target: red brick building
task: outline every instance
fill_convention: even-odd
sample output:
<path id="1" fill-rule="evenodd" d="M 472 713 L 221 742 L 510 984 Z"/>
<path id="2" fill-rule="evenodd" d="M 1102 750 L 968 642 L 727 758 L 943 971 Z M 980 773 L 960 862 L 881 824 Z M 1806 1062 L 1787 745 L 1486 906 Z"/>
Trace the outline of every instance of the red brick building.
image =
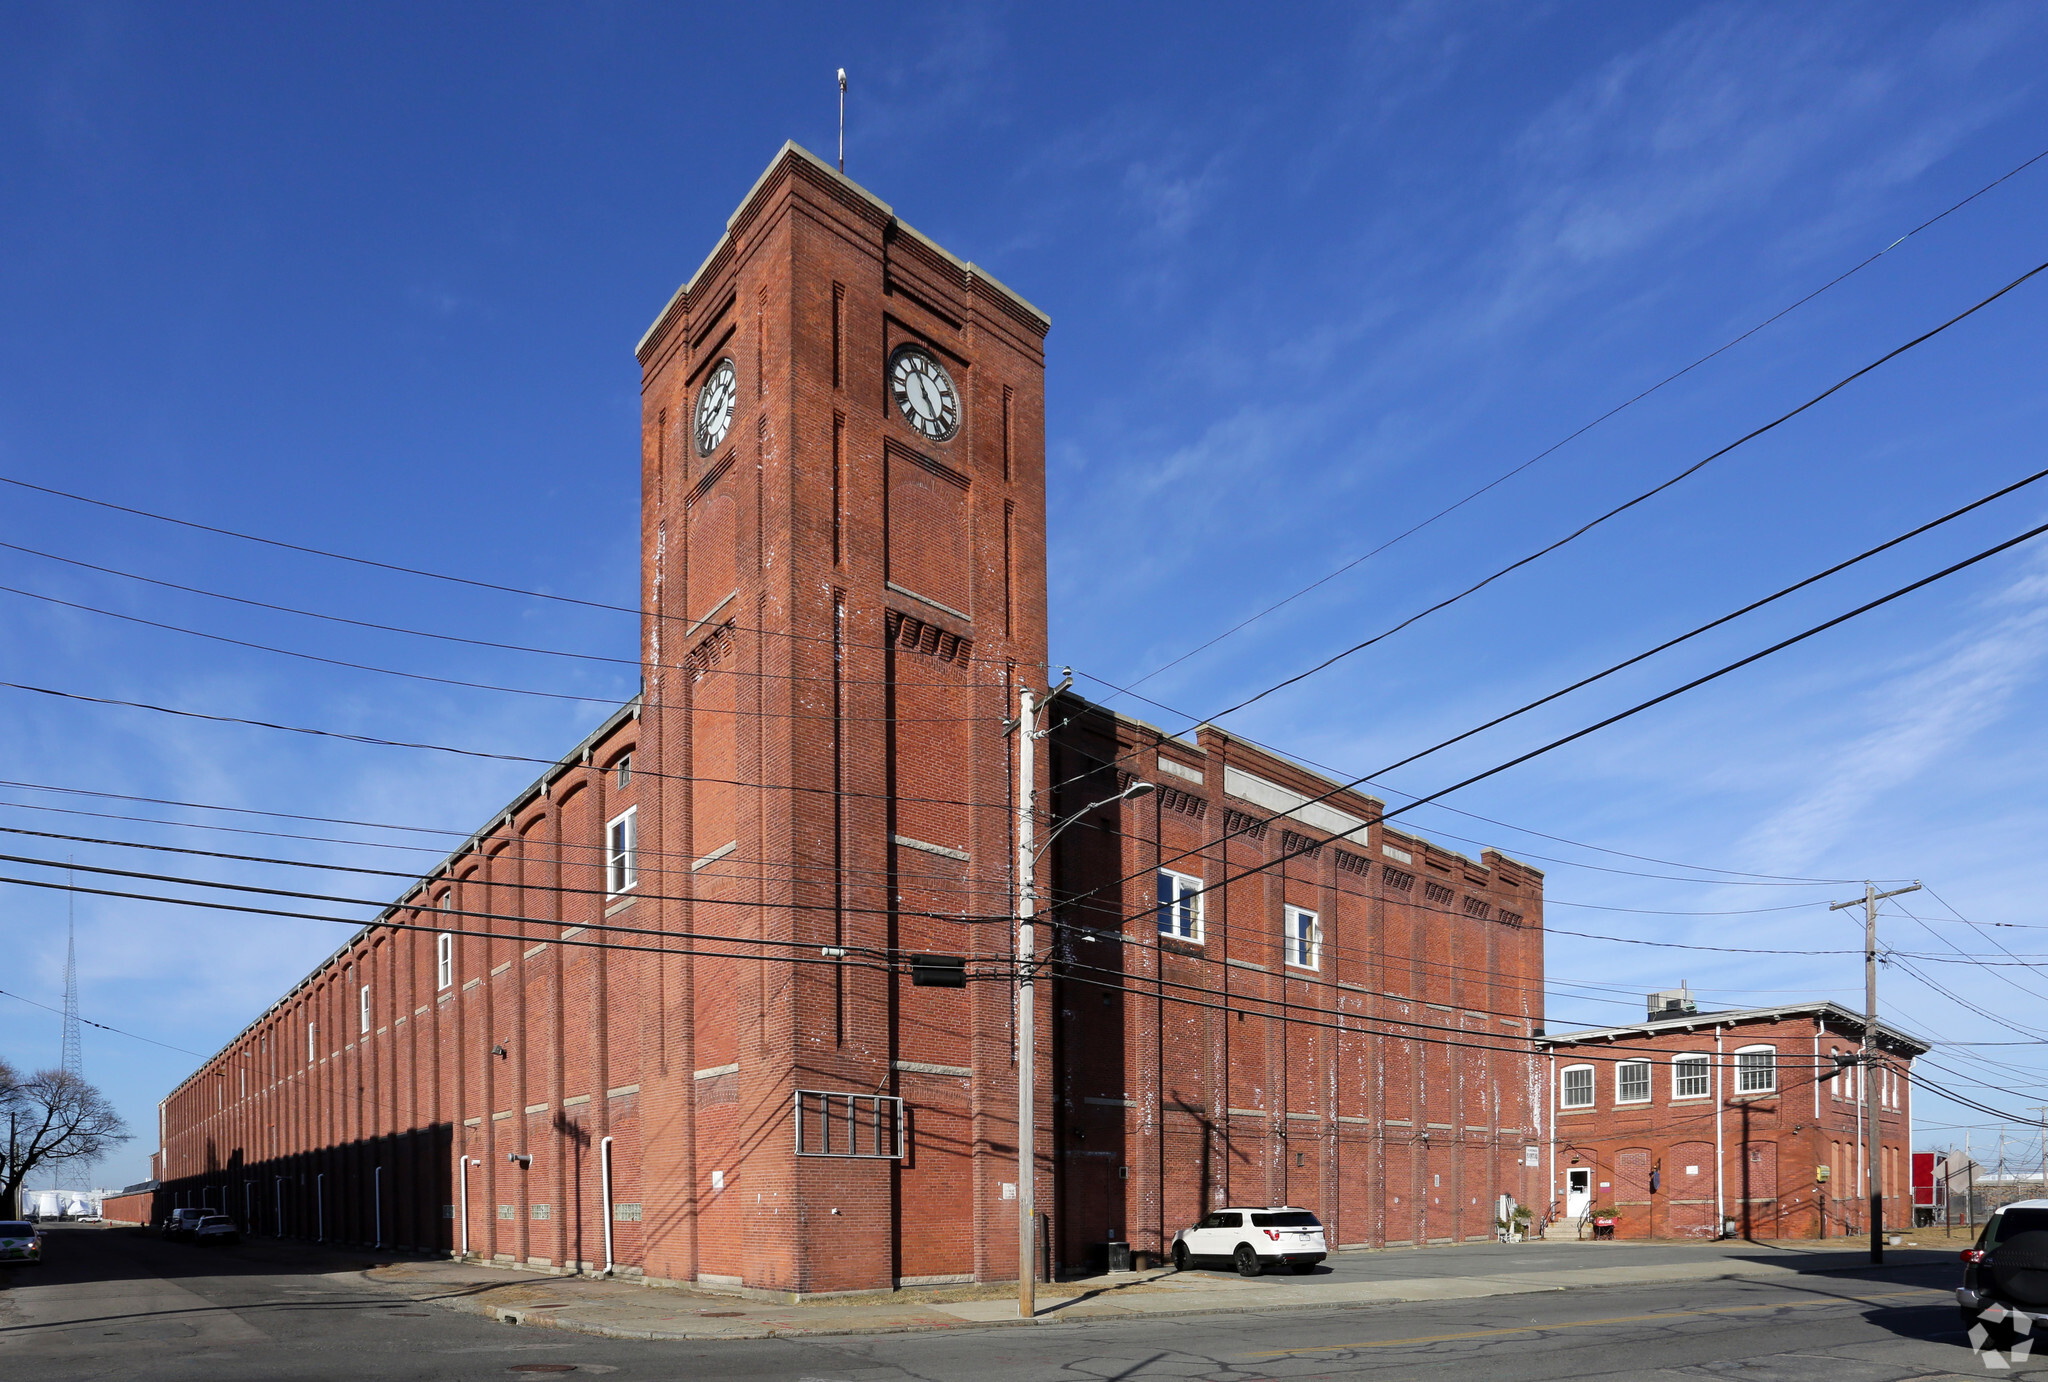
<path id="1" fill-rule="evenodd" d="M 1046 677 L 1042 313 L 897 220 L 889 207 L 796 146 L 785 146 L 643 340 L 643 690 L 168 1097 L 162 1108 L 161 1203 L 222 1203 L 263 1231 L 454 1251 L 509 1263 L 801 1294 L 1015 1275 L 1014 817 L 1017 689 Z M 1316 1206 L 1346 1244 L 1491 1237 L 1496 1196 L 1541 1191 L 1543 1075 L 1528 1043 L 1542 1002 L 1541 873 L 1489 852 L 1476 862 L 1375 823 L 1380 804 L 1211 730 L 1188 742 L 1069 700 L 1035 767 L 1050 818 L 1086 806 L 1100 782 L 1158 781 L 1153 796 L 1091 813 L 1051 849 L 1051 982 L 1037 986 L 1037 1193 L 1052 1259 L 1080 1265 L 1113 1233 L 1148 1251 L 1225 1197 Z M 931 953 L 968 957 L 965 988 L 915 986 L 908 959 Z"/>
<path id="2" fill-rule="evenodd" d="M 1879 1120 L 1885 1224 L 1910 1227 L 1911 1063 L 1928 1044 L 1879 1023 L 1879 1065 L 1842 1068 L 1835 1059 L 1861 1050 L 1864 1018 L 1830 1001 L 1724 1012 L 1699 1012 L 1675 993 L 1653 995 L 1648 1019 L 1639 1024 L 1543 1036 L 1537 1044 L 1548 1051 L 1554 1134 L 1550 1152 L 1554 1215 L 1569 1233 L 1594 1211 L 1613 1211 L 1619 1237 L 1715 1237 L 1724 1230 L 1759 1239 L 1868 1233 L 1865 1118 Z"/>

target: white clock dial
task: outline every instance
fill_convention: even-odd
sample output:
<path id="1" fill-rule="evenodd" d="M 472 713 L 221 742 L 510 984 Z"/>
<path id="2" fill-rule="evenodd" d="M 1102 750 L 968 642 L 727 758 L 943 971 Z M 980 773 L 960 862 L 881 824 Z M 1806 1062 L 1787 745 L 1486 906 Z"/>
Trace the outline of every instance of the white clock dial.
<path id="1" fill-rule="evenodd" d="M 729 356 L 716 365 L 700 391 L 694 422 L 694 439 L 699 454 L 709 456 L 722 444 L 729 432 L 736 408 L 736 373 L 733 361 Z"/>
<path id="2" fill-rule="evenodd" d="M 960 417 L 960 398 L 949 372 L 930 352 L 919 346 L 905 345 L 891 355 L 888 376 L 892 396 L 907 423 L 925 437 L 935 441 L 949 440 L 957 433 Z"/>

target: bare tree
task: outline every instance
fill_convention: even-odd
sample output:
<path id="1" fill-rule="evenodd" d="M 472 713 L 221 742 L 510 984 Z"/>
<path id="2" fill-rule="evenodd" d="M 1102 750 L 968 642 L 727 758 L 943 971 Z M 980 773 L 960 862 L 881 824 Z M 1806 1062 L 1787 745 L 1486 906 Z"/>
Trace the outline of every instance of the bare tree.
<path id="1" fill-rule="evenodd" d="M 132 1136 L 111 1103 L 90 1082 L 53 1068 L 22 1077 L 0 1060 L 0 1110 L 9 1116 L 9 1136 L 0 1156 L 0 1205 L 12 1210 L 18 1207 L 20 1190 L 30 1174 L 40 1168 L 53 1169 L 66 1162 L 93 1162 L 117 1145 L 130 1141 Z"/>

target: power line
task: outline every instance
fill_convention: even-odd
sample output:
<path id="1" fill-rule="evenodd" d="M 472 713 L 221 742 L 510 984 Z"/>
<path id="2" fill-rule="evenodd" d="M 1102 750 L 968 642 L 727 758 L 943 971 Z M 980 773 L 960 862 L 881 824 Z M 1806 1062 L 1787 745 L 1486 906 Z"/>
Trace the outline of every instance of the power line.
<path id="1" fill-rule="evenodd" d="M 625 614 L 651 620 L 683 623 L 694 628 L 705 622 L 701 619 L 532 590 L 356 556 L 185 519 L 2 475 L 0 483 L 121 513 L 304 554 L 393 572 L 524 597 Z M 866 650 L 884 650 L 893 646 L 893 640 L 876 643 L 840 640 L 834 635 L 812 635 L 789 630 L 754 628 L 727 621 L 735 630 L 805 642 L 822 643 L 840 642 L 842 646 L 856 646 Z M 1009 658 L 992 658 L 962 653 L 961 660 L 1009 668 L 1016 660 Z M 420 631 L 343 620 L 364 627 L 384 628 L 393 632 L 416 633 Z M 310 613 L 278 605 L 261 605 L 283 613 Z M 12 544 L 0 544 L 35 556 L 49 555 Z M 183 586 L 175 587 L 206 596 L 217 593 Z M 118 576 L 131 574 L 106 567 L 92 567 Z M 545 652 L 549 651 L 488 643 L 521 651 Z M 240 601 L 254 605 L 262 602 Z M 229 600 L 239 597 L 218 596 Z"/>
<path id="2" fill-rule="evenodd" d="M 1717 459 L 1803 413 L 1856 380 L 1922 344 L 1978 312 L 2048 268 L 2046 260 L 1950 319 L 1897 347 L 1841 379 L 1803 403 L 1719 449 L 1649 489 L 1585 523 L 1571 533 L 1499 569 L 1469 587 L 1426 608 L 1395 625 L 1343 651 L 1306 670 L 1283 679 L 1221 711 L 1202 717 L 1187 716 L 1189 723 L 1179 734 L 1203 724 L 1212 724 L 1326 668 L 1340 660 L 1369 647 L 1481 589 L 1504 576 L 1564 546 L 1599 525 L 1675 485 Z M 1851 565 L 1901 542 L 2040 478 L 2038 474 L 1952 513 L 1842 564 Z M 1840 565 L 1694 631 L 1672 642 L 1680 642 L 1718 625 L 1842 569 Z M 1424 751 L 1424 755 L 1453 743 L 1585 685 L 1584 681 Z M 1671 646 L 1669 642 L 1594 677 L 1591 682 Z M 1354 787 L 1368 781 L 1364 777 L 1349 785 Z M 1129 691 L 1105 681 L 1114 690 Z"/>
<path id="3" fill-rule="evenodd" d="M 151 584 L 264 609 L 370 629 L 475 646 L 597 662 L 612 665 L 690 673 L 696 670 L 686 663 L 664 663 L 531 647 L 422 631 L 323 614 L 149 578 L 113 568 L 87 563 L 0 541 L 0 548 Z M 333 659 L 153 620 L 2 584 L 0 590 L 26 598 L 175 633 L 344 668 L 437 682 L 464 688 L 489 690 L 539 697 L 617 704 L 619 697 L 593 697 L 471 682 Z M 706 667 L 702 674 L 737 679 L 833 682 L 842 685 L 966 689 L 989 689 L 990 683 L 914 682 L 891 678 L 876 679 L 848 678 L 842 675 L 768 672 L 726 667 Z"/>
<path id="4" fill-rule="evenodd" d="M 420 750 L 497 761 L 559 766 L 563 760 L 464 748 L 419 741 L 408 741 L 168 707 L 151 703 L 92 695 L 1 680 L 0 687 L 85 703 L 143 710 L 184 718 L 252 727 L 374 746 Z M 662 780 L 691 782 L 817 795 L 987 809 L 1007 809 L 1007 803 L 983 803 L 946 799 L 916 798 L 886 793 L 864 793 L 839 789 L 672 774 L 635 767 L 635 775 Z"/>
<path id="5" fill-rule="evenodd" d="M 1622 412 L 1721 355 L 1871 265 L 1897 247 L 2048 156 L 2046 148 L 1910 230 L 1886 246 L 1755 325 L 1598 416 L 1482 486 L 1361 555 L 1131 682 L 1138 687 L 1394 546 L 1468 504 Z"/>
<path id="6" fill-rule="evenodd" d="M 1567 545 L 1598 526 L 1674 486 L 1721 457 L 1788 422 L 1874 370 L 1931 339 L 1978 312 L 2048 268 L 2046 260 L 1950 319 L 1884 354 L 1791 409 L 1637 495 L 1591 519 L 1568 534 L 1499 569 L 1465 589 L 1430 606 L 1391 627 L 1208 717 L 1202 722 L 1214 722 L 1321 671 L 1341 660 L 1365 649 L 1488 586 L 1495 581 Z"/>
<path id="7" fill-rule="evenodd" d="M 2048 531 L 2048 524 L 2043 524 L 1911 583 L 1649 699 L 1433 793 L 1381 814 L 1377 822 L 1383 823 L 1427 803 L 1559 748 L 1731 673 L 1965 569 Z M 1321 847 L 1322 841 L 1313 841 L 1284 850 L 1268 861 L 1199 891 L 1205 892 Z M 1381 769 L 1343 783 L 1303 804 L 1318 803 L 1365 784 L 1389 769 Z M 1249 829 L 1284 819 L 1287 813 L 1278 812 L 1250 825 L 1227 831 L 1212 844 L 1219 846 Z M 1332 835 L 1332 840 L 1344 840 L 1375 821 Z M 1207 850 L 1207 843 L 1199 850 L 1181 852 L 1169 863 Z M 1133 874 L 1111 886 L 1120 886 L 1142 875 Z"/>
<path id="8" fill-rule="evenodd" d="M 170 624 L 0 584 L 0 591 L 163 631 L 333 667 L 463 689 L 487 691 L 536 698 L 616 706 L 620 699 L 472 681 L 374 665 L 299 651 Z M 828 720 L 836 722 L 953 723 L 1000 722 L 999 715 L 929 717 L 817 714 L 707 705 L 699 701 L 687 707 L 691 712 L 764 718 Z M 833 678 L 760 673 L 716 666 L 704 669 L 703 676 L 739 676 L 828 681 Z M 986 684 L 924 683 L 886 683 L 893 685 L 929 685 L 971 692 L 998 689 Z M 661 703 L 643 698 L 643 705 L 651 707 Z"/>
<path id="9" fill-rule="evenodd" d="M 507 923 L 515 926 L 567 929 L 705 943 L 759 947 L 791 954 L 738 954 L 727 951 L 658 948 L 664 953 L 738 959 L 787 960 L 793 963 L 832 963 L 800 953 L 819 949 L 820 941 L 667 930 L 629 926 L 608 922 L 574 923 L 565 918 L 541 918 L 462 907 L 418 908 L 428 920 L 413 924 L 390 919 L 395 906 L 368 923 L 327 915 L 14 878 L 0 878 L 0 882 L 80 893 L 285 918 L 307 919 L 354 926 L 366 931 L 379 928 L 513 941 L 536 939 L 531 932 L 476 931 L 452 924 L 452 919 Z M 110 877 L 249 894 L 269 898 L 374 906 L 366 899 L 98 866 L 78 865 L 82 871 Z M 895 969 L 894 960 L 909 956 L 910 950 L 877 951 L 871 947 L 840 944 L 843 951 L 879 957 L 880 967 Z M 651 947 L 612 941 L 571 941 L 554 936 L 563 943 L 643 952 Z M 0 860 L 48 868 L 62 867 L 53 861 L 0 853 Z M 1010 966 L 1016 962 L 1004 955 L 971 955 L 971 963 Z M 1287 980 L 1336 989 L 1336 982 L 1289 974 Z M 1421 997 L 1359 989 L 1397 1002 L 1421 1002 Z M 1530 1014 L 1491 1009 L 1483 1015 L 1530 1020 Z M 1304 1006 L 1281 1000 L 1247 1000 L 1290 1008 Z M 1201 985 L 1177 985 L 1197 992 L 1224 993 Z M 1432 1028 L 1429 1022 L 1400 1022 L 1405 1027 Z M 562 892 L 580 892 L 585 890 L 549 889 Z"/>
<path id="10" fill-rule="evenodd" d="M 159 1046 L 201 1059 L 210 1059 L 201 1053 L 79 1016 L 75 1019 L 84 1025 Z M 62 1016 L 64 1010 L 0 988 L 0 994 Z"/>

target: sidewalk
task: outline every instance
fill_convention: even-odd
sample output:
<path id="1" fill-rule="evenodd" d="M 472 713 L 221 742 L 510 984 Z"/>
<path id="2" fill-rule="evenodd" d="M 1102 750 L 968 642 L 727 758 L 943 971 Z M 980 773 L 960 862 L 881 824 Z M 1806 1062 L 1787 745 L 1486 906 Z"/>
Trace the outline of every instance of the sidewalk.
<path id="1" fill-rule="evenodd" d="M 899 1292 L 891 1296 L 778 1304 L 701 1291 L 588 1278 L 538 1277 L 501 1269 L 444 1261 L 413 1261 L 370 1268 L 363 1279 L 422 1302 L 522 1325 L 625 1338 L 693 1340 L 883 1333 L 1134 1318 L 1341 1308 L 1423 1301 L 1448 1301 L 1583 1288 L 1745 1278 L 1780 1281 L 1819 1272 L 1882 1271 L 1951 1262 L 1947 1251 L 1906 1248 L 1888 1250 L 1886 1267 L 1877 1269 L 1843 1246 L 1808 1243 L 1699 1245 L 1699 1257 L 1684 1261 L 1629 1261 L 1629 1244 L 1571 1245 L 1586 1264 L 1535 1270 L 1488 1270 L 1490 1262 L 1511 1269 L 1511 1255 L 1472 1260 L 1472 1272 L 1352 1280 L 1268 1276 L 1249 1280 L 1217 1272 L 1131 1272 L 1040 1287 L 1035 1320 L 1019 1319 L 1014 1287 L 982 1286 Z M 1396 1267 L 1398 1252 L 1342 1254 L 1330 1261 L 1339 1267 L 1369 1256 Z"/>

